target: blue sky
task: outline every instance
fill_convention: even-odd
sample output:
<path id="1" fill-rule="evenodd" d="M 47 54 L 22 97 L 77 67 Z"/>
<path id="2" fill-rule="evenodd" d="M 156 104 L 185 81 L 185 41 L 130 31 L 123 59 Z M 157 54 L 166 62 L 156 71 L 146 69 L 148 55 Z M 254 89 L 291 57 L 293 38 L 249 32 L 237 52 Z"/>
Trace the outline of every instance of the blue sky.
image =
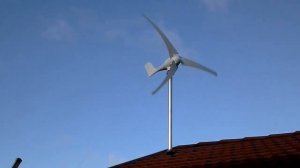
<path id="1" fill-rule="evenodd" d="M 167 86 L 152 97 L 151 93 L 164 77 L 164 72 L 149 79 L 144 71 L 144 64 L 149 61 L 157 66 L 167 58 L 167 51 L 162 41 L 151 25 L 141 15 L 147 14 L 167 35 L 181 55 L 197 61 L 217 71 L 219 75 L 217 78 L 205 73 L 180 66 L 174 78 L 174 146 L 201 142 L 296 131 L 300 129 L 300 98 L 300 37 L 300 0 L 194 0 L 186 1 L 172 0 L 153 1 L 129 0 L 97 1 L 57 0 L 49 1 L 27 0 L 0 0 L 0 163 L 0 167 L 10 167 L 16 157 L 23 158 L 21 168 L 53 168 L 70 167 L 74 168 L 105 167 L 147 155 L 167 148 Z"/>

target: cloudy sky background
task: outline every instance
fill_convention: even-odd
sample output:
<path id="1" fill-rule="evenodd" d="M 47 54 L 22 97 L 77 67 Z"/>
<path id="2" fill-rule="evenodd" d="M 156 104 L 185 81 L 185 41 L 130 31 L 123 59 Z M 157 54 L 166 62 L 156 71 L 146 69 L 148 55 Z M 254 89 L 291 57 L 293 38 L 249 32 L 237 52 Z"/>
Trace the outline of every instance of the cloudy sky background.
<path id="1" fill-rule="evenodd" d="M 167 148 L 167 86 L 152 97 L 151 93 L 166 75 L 162 72 L 149 80 L 144 69 L 144 64 L 150 60 L 156 66 L 162 63 L 167 56 L 167 51 L 160 37 L 141 14 L 146 14 L 164 31 L 181 55 L 195 60 L 219 72 L 217 78 L 203 72 L 181 67 L 174 78 L 174 146 L 232 138 L 239 138 L 295 131 L 300 129 L 300 98 L 300 38 L 300 2 L 296 0 L 205 0 L 176 1 L 167 0 L 157 1 L 135 0 L 91 1 L 57 0 L 49 1 L 27 0 L 0 0 L 0 167 L 10 167 L 16 157 L 23 158 L 21 168 L 55 168 L 68 167 L 72 168 L 105 167 L 147 155 Z"/>

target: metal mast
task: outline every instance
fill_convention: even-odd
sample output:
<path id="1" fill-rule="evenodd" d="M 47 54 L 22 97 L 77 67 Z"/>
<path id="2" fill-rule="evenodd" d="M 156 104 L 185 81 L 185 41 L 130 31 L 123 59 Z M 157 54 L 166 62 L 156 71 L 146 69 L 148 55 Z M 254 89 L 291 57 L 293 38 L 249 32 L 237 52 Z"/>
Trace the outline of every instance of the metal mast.
<path id="1" fill-rule="evenodd" d="M 169 152 L 172 148 L 172 78 L 170 78 L 168 82 L 168 150 Z"/>

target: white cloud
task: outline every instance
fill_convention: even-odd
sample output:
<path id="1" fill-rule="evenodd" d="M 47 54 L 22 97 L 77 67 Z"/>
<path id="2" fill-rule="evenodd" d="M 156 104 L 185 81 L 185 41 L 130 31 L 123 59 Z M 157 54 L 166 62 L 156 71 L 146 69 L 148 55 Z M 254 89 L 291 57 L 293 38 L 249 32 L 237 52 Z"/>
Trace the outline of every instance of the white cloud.
<path id="1" fill-rule="evenodd" d="M 66 20 L 62 19 L 57 19 L 48 24 L 44 31 L 42 31 L 43 38 L 44 37 L 48 39 L 60 41 L 68 40 L 66 41 L 73 40 L 75 37 L 75 33 L 73 29 L 70 24 Z"/>
<path id="2" fill-rule="evenodd" d="M 167 54 L 167 50 L 162 39 L 156 31 L 149 22 L 142 17 L 137 17 L 139 18 L 126 19 L 112 20 L 108 22 L 102 27 L 104 36 L 106 41 L 113 42 L 123 43 L 123 44 L 131 47 L 133 46 L 137 48 L 141 48 L 147 50 L 153 50 L 153 48 L 157 48 L 162 49 L 162 47 Z M 175 30 L 166 28 L 163 26 L 162 22 L 157 22 L 157 24 L 166 35 L 171 42 L 174 46 L 174 47 L 180 51 L 182 47 L 181 38 Z"/>
<path id="3" fill-rule="evenodd" d="M 232 0 L 200 0 L 201 3 L 210 11 L 217 11 L 221 10 L 225 11 L 228 10 L 228 7 Z"/>
<path id="4" fill-rule="evenodd" d="M 120 41 L 124 43 L 129 44 L 131 40 L 135 39 L 136 40 L 138 36 L 137 33 L 139 33 L 139 31 L 137 31 L 140 27 L 141 23 L 139 19 L 116 19 L 112 20 L 106 20 L 102 25 L 102 32 L 106 40 L 111 41 Z"/>
<path id="5" fill-rule="evenodd" d="M 42 31 L 42 36 L 50 40 L 61 41 L 70 41 L 82 39 L 98 40 L 102 42 L 115 43 L 120 43 L 127 46 L 132 47 L 136 47 L 142 49 L 149 50 L 153 50 L 153 48 L 165 48 L 163 42 L 155 30 L 142 16 L 138 16 L 134 18 L 114 18 L 114 19 L 102 17 L 98 12 L 91 9 L 81 8 L 70 8 L 63 14 L 58 14 L 53 18 L 49 18 L 45 17 L 41 18 L 43 23 L 44 27 Z M 180 51 L 182 47 L 180 37 L 176 31 L 164 27 L 161 21 L 154 20 L 162 30 L 167 36 L 176 48 Z"/>
<path id="6" fill-rule="evenodd" d="M 107 40 L 112 41 L 121 39 L 126 40 L 126 32 L 124 30 L 120 29 L 109 29 L 104 32 L 104 36 L 105 36 Z"/>

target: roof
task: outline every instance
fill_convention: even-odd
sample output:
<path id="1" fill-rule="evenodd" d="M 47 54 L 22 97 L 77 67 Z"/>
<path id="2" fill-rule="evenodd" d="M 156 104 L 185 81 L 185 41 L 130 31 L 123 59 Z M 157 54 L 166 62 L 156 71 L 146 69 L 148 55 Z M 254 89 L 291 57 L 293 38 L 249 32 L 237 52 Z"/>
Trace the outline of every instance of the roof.
<path id="1" fill-rule="evenodd" d="M 292 133 L 277 134 L 266 136 L 252 137 L 248 137 L 241 139 L 233 139 L 210 142 L 204 142 L 195 144 L 178 146 L 173 148 L 170 153 L 165 150 L 127 162 L 111 167 L 112 168 L 122 168 L 145 167 L 149 168 L 164 167 L 168 167 L 172 168 L 179 167 L 186 167 L 184 168 L 193 167 L 237 167 L 300 167 L 300 131 Z"/>

